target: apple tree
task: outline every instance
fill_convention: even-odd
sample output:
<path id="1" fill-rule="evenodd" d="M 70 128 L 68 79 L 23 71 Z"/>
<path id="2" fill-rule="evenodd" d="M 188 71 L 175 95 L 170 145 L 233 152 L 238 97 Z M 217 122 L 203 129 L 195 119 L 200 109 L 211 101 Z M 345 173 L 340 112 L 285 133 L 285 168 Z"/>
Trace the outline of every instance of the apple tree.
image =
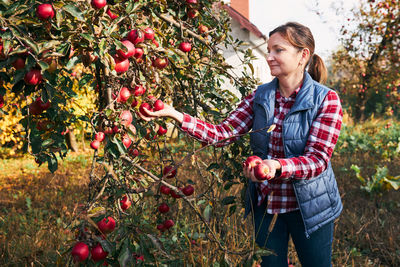
<path id="1" fill-rule="evenodd" d="M 241 175 L 242 160 L 250 154 L 247 136 L 226 148 L 215 148 L 218 144 L 205 144 L 186 138 L 174 123 L 166 119 L 147 122 L 141 120 L 137 113 L 145 107 L 149 109 L 162 109 L 165 101 L 179 110 L 214 123 L 220 122 L 239 100 L 229 90 L 220 87 L 228 80 L 245 96 L 256 87 L 257 81 L 252 77 L 251 50 L 242 50 L 239 46 L 242 42 L 229 36 L 229 19 L 218 0 L 79 0 L 40 1 L 26 0 L 0 2 L 0 57 L 1 103 L 7 105 L 17 99 L 23 130 L 24 150 L 35 158 L 38 164 L 47 163 L 50 171 L 56 171 L 58 162 L 69 152 L 64 137 L 69 126 L 77 122 L 85 122 L 90 128 L 90 145 L 94 152 L 90 175 L 87 202 L 81 205 L 76 217 L 68 226 L 76 232 L 72 242 L 65 245 L 65 254 L 58 260 L 64 265 L 76 263 L 87 266 L 104 264 L 130 266 L 137 264 L 216 264 L 251 263 L 255 253 L 253 243 L 243 231 L 233 231 L 227 221 L 235 213 L 240 214 L 238 193 L 246 181 Z M 220 51 L 221 47 L 234 47 L 247 70 L 239 77 L 232 74 Z M 77 113 L 69 103 L 75 103 L 84 93 L 89 101 L 83 113 Z M 199 178 L 180 175 L 183 165 L 191 166 L 201 174 Z M 202 151 L 212 153 L 212 164 L 206 164 L 201 161 Z M 176 131 L 178 135 L 167 134 L 168 128 Z M 78 76 L 75 70 L 78 66 L 81 70 Z M 1 109 L 3 116 L 8 112 Z"/>
<path id="2" fill-rule="evenodd" d="M 372 114 L 382 115 L 386 114 L 399 116 L 400 90 L 400 9 L 399 2 L 395 0 L 363 0 L 359 8 L 353 10 L 346 23 L 342 26 L 341 33 L 342 48 L 335 52 L 332 57 L 330 79 L 331 85 L 339 91 L 345 104 L 356 118 L 363 119 Z"/>

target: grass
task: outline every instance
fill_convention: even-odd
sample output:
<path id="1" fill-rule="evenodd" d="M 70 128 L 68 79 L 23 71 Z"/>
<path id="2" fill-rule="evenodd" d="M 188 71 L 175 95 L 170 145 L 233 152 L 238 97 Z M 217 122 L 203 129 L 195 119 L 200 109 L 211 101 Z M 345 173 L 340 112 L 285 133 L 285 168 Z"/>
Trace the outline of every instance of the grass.
<path id="1" fill-rule="evenodd" d="M 57 260 L 65 250 L 65 246 L 74 239 L 74 234 L 69 231 L 67 227 L 76 215 L 76 211 L 80 202 L 84 202 L 87 195 L 88 172 L 91 161 L 91 153 L 71 153 L 65 160 L 60 163 L 59 170 L 54 174 L 49 173 L 46 166 L 37 167 L 32 158 L 24 158 L 4 159 L 0 161 L 0 266 L 50 266 L 55 264 Z M 398 234 L 400 230 L 400 200 L 400 191 L 391 191 L 379 196 L 372 198 L 360 190 L 360 184 L 350 169 L 351 164 L 355 163 L 365 169 L 365 175 L 372 175 L 375 171 L 374 164 L 381 164 L 379 159 L 375 158 L 369 154 L 365 154 L 334 156 L 332 160 L 345 209 L 335 225 L 335 237 L 333 251 L 333 266 L 400 266 L 400 238 Z M 213 246 L 206 242 L 201 246 L 194 247 L 189 253 L 196 259 L 202 259 L 212 256 Z M 228 225 L 232 225 L 231 231 L 243 223 L 238 214 L 229 218 L 224 218 Z M 386 163 L 390 164 L 390 171 L 392 175 L 400 175 L 400 164 L 398 160 Z M 232 247 L 243 247 L 244 243 L 234 231 L 230 232 L 233 242 Z M 295 266 L 300 266 L 292 244 L 289 256 Z M 193 176 L 194 170 L 189 167 L 187 175 Z M 188 220 L 184 222 L 190 227 L 196 228 Z"/>

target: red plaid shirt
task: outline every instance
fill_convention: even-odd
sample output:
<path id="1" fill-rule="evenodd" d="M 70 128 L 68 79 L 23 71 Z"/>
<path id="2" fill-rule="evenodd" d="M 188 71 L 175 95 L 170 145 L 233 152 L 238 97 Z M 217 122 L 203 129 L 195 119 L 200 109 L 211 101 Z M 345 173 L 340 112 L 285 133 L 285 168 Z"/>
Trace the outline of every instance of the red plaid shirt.
<path id="1" fill-rule="evenodd" d="M 303 156 L 289 158 L 285 158 L 283 149 L 282 130 L 283 119 L 290 110 L 294 103 L 300 87 L 291 96 L 284 98 L 277 89 L 275 97 L 274 124 L 277 126 L 271 133 L 269 148 L 268 158 L 278 160 L 282 167 L 280 175 L 269 181 L 259 184 L 258 189 L 259 194 L 258 199 L 259 206 L 268 194 L 268 199 L 267 212 L 271 214 L 278 213 L 285 213 L 298 209 L 298 205 L 290 178 L 293 179 L 309 179 L 318 175 L 326 169 L 339 136 L 342 119 L 342 109 L 338 95 L 333 91 L 329 91 L 319 109 L 318 114 L 311 127 L 309 136 Z M 253 114 L 252 110 L 255 91 L 241 102 L 236 110 L 231 113 L 221 124 L 217 125 L 210 124 L 186 114 L 185 113 L 181 128 L 190 135 L 203 142 L 212 143 L 238 134 L 242 134 L 247 132 L 252 128 Z M 238 138 L 232 138 L 217 144 L 217 146 L 227 145 Z"/>

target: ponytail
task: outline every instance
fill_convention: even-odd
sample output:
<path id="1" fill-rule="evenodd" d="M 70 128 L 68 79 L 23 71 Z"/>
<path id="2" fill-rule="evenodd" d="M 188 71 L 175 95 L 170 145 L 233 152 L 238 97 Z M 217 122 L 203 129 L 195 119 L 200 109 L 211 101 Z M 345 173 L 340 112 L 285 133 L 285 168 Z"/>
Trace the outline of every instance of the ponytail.
<path id="1" fill-rule="evenodd" d="M 313 79 L 314 80 L 322 84 L 324 84 L 326 82 L 327 78 L 327 69 L 323 61 L 317 54 L 313 54 L 309 62 L 308 71 L 308 72 Z"/>

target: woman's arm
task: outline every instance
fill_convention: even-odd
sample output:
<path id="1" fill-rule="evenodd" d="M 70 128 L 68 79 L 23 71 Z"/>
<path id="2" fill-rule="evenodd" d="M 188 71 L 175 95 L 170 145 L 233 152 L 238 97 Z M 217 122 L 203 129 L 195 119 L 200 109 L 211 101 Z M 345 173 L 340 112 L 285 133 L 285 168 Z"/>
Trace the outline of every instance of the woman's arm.
<path id="1" fill-rule="evenodd" d="M 296 179 L 309 179 L 317 176 L 323 172 L 326 169 L 331 157 L 339 136 L 341 127 L 343 114 L 341 104 L 338 96 L 336 92 L 330 91 L 327 95 L 322 105 L 319 110 L 316 118 L 312 124 L 309 137 L 306 145 L 304 154 L 302 156 L 284 159 L 277 159 L 281 166 L 281 173 L 278 179 L 285 179 L 289 178 Z"/>
<path id="2" fill-rule="evenodd" d="M 172 106 L 166 105 L 163 110 L 155 112 L 146 111 L 149 116 L 140 115 L 144 120 L 148 121 L 156 117 L 170 117 L 179 123 L 182 130 L 186 132 L 191 136 L 199 140 L 199 141 L 212 144 L 235 135 L 242 134 L 247 132 L 252 128 L 253 114 L 252 108 L 255 91 L 245 98 L 234 111 L 229 114 L 227 118 L 217 125 L 211 124 L 191 116 L 187 114 L 176 111 Z M 230 144 L 238 138 L 231 138 L 217 144 L 215 146 L 222 146 Z"/>

